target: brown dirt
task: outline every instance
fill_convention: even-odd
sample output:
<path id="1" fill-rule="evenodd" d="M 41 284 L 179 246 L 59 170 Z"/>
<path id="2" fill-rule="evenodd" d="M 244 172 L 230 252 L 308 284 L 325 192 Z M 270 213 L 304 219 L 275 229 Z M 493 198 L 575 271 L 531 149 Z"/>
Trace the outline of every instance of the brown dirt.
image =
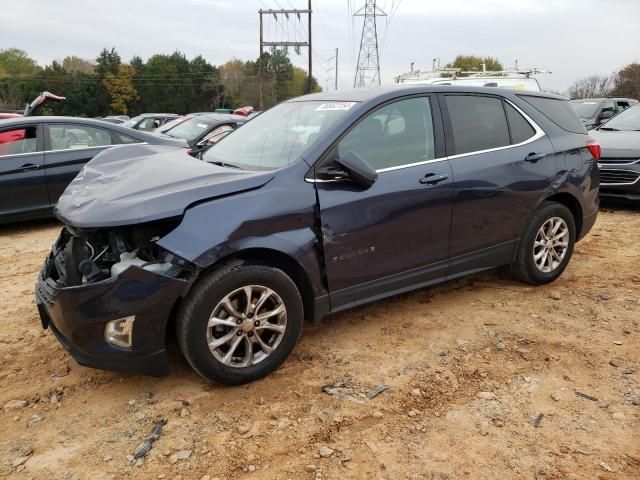
<path id="1" fill-rule="evenodd" d="M 640 209 L 603 210 L 592 233 L 578 245 L 567 271 L 555 284 L 536 288 L 516 282 L 506 273 L 485 273 L 338 314 L 317 325 L 307 325 L 293 356 L 272 376 L 244 387 L 228 388 L 208 384 L 192 372 L 177 353 L 172 353 L 173 374 L 161 379 L 101 372 L 76 365 L 49 332 L 41 329 L 32 294 L 35 275 L 60 226 L 50 222 L 0 228 L 0 407 L 12 400 L 26 400 L 26 406 L 0 411 L 0 476 L 40 479 L 174 478 L 267 479 L 386 479 L 529 478 L 550 479 L 640 479 L 640 404 L 640 361 Z M 160 417 L 168 420 L 164 432 L 142 463 L 135 465 L 126 460 Z M 364 394 L 379 384 L 391 388 L 370 400 Z M 342 396 L 330 396 L 321 389 L 331 383 Z M 317 458 L 321 446 L 333 449 L 331 457 Z M 170 456 L 180 450 L 192 450 L 187 459 Z M 596 397 L 597 402 L 576 396 L 577 391 Z"/>

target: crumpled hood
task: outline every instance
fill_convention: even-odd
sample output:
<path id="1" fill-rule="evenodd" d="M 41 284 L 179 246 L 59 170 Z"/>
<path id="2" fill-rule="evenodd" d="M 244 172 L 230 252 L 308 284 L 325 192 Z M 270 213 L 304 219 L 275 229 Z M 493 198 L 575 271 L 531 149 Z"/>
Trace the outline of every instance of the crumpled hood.
<path id="1" fill-rule="evenodd" d="M 617 131 L 595 130 L 590 130 L 588 133 L 589 137 L 599 143 L 602 149 L 602 158 L 612 157 L 621 158 L 640 158 L 640 132 L 632 131 Z"/>
<path id="2" fill-rule="evenodd" d="M 89 228 L 135 224 L 182 215 L 189 205 L 199 201 L 261 187 L 273 178 L 273 172 L 258 172 L 220 167 L 189 156 L 184 149 L 151 145 L 132 145 L 111 148 L 93 158 L 69 185 L 60 198 L 55 210 L 56 216 L 66 223 L 79 228 Z"/>

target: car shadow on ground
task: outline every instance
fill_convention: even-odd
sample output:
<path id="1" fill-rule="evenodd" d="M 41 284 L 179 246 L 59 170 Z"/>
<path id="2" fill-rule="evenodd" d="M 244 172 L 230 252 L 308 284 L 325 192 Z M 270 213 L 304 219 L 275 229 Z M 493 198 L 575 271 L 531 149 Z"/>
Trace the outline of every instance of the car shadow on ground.
<path id="1" fill-rule="evenodd" d="M 47 228 L 58 227 L 62 228 L 62 224 L 56 218 L 45 218 L 47 219 L 42 219 L 8 223 L 4 224 L 0 224 L 0 236 L 5 236 L 18 235 L 23 236 Z"/>

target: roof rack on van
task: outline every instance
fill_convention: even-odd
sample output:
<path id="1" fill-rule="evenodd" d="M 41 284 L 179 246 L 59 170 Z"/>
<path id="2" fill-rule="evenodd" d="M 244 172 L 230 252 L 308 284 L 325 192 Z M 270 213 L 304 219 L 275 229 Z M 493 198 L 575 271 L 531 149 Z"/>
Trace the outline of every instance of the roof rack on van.
<path id="1" fill-rule="evenodd" d="M 412 62 L 410 71 L 396 76 L 394 80 L 396 84 L 438 79 L 450 79 L 454 80 L 460 78 L 531 78 L 532 75 L 550 73 L 550 71 L 541 70 L 536 68 L 514 68 L 497 71 L 489 71 L 484 69 L 484 64 L 482 71 L 464 71 L 460 68 L 440 67 L 429 70 L 414 70 Z"/>

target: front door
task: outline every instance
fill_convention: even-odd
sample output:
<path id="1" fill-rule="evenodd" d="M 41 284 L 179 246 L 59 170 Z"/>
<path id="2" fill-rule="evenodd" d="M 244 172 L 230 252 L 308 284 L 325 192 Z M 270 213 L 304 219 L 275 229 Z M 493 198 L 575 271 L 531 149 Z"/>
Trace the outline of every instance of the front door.
<path id="1" fill-rule="evenodd" d="M 378 171 L 378 179 L 370 188 L 364 189 L 348 181 L 316 181 L 320 210 L 326 271 L 333 311 L 396 292 L 410 289 L 443 276 L 449 254 L 449 239 L 453 177 L 449 163 L 442 153 L 442 130 L 437 102 L 433 97 L 421 96 L 398 100 L 383 106 L 369 114 L 344 136 L 321 165 L 350 150 L 358 154 Z"/>
<path id="2" fill-rule="evenodd" d="M 0 129 L 0 214 L 5 220 L 9 220 L 13 217 L 19 218 L 28 215 L 38 216 L 48 212 L 49 208 L 44 165 L 44 156 L 42 151 L 41 126 L 25 124 L 8 128 Z"/>

